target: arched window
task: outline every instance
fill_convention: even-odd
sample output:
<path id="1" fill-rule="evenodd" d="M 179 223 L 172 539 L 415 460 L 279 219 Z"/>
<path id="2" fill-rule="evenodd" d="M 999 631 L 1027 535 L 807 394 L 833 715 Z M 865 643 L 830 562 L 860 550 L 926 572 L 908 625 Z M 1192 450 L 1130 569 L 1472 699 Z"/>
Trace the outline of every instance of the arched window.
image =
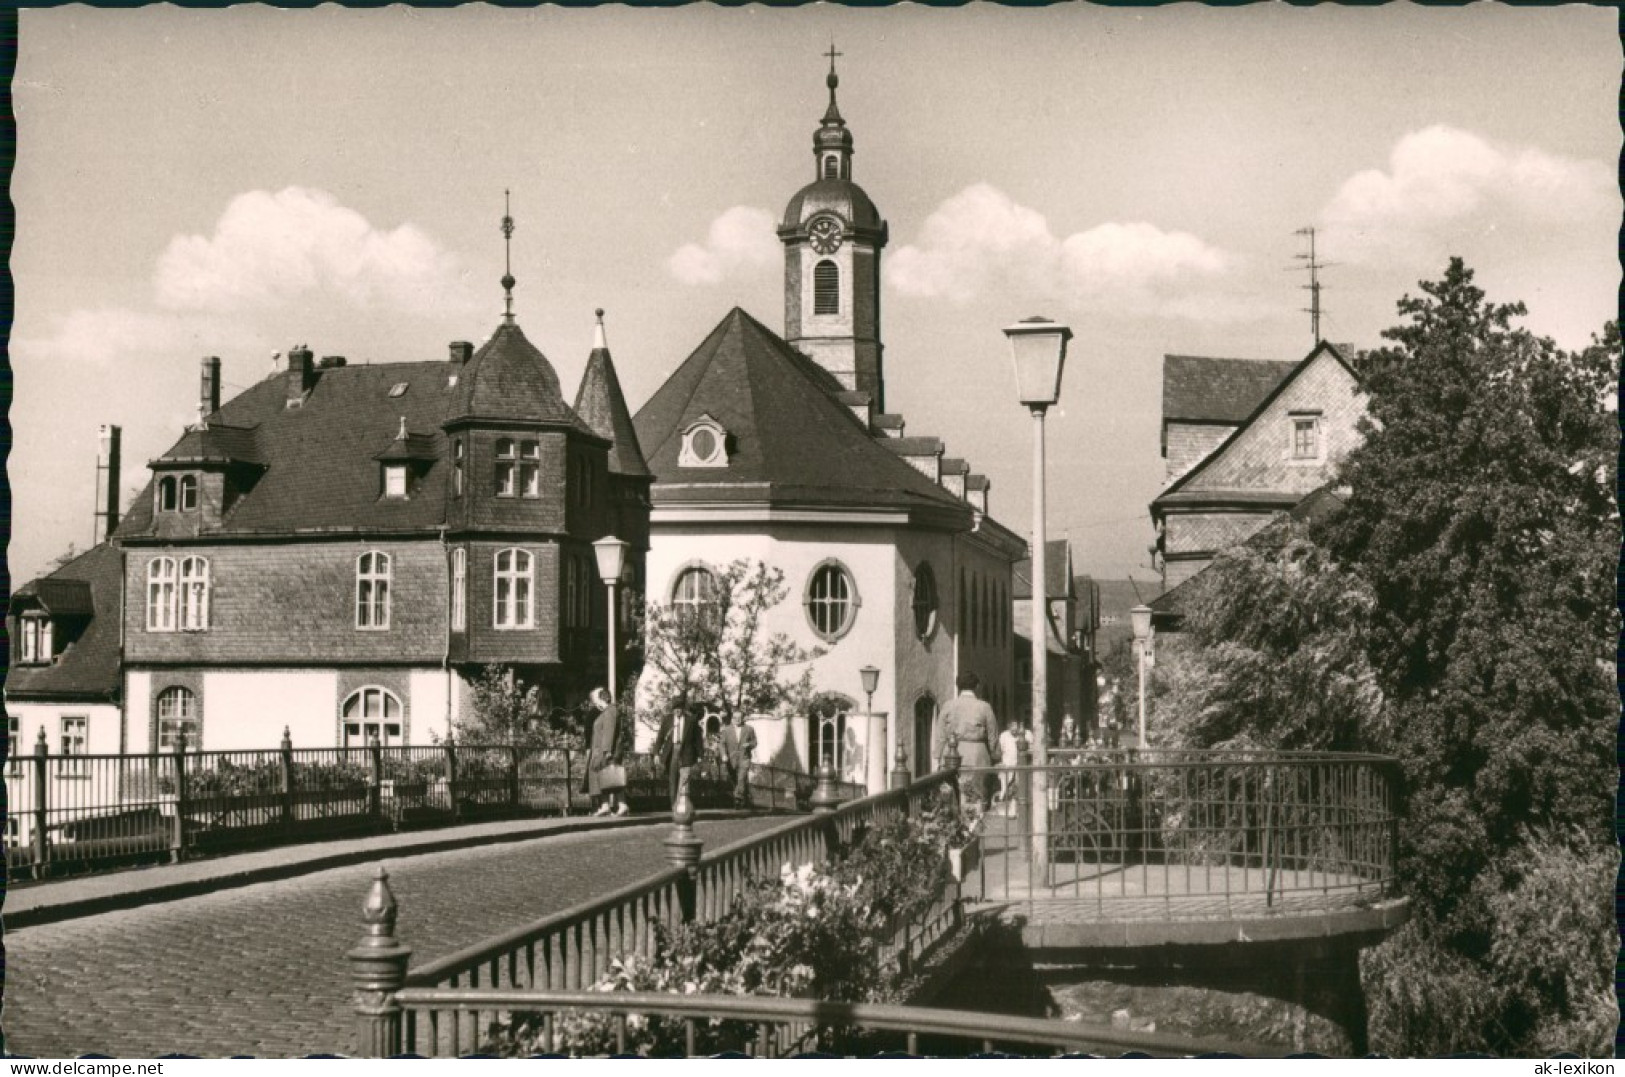
<path id="1" fill-rule="evenodd" d="M 465 449 L 463 441 L 459 439 L 453 442 L 452 450 L 453 456 L 453 471 L 452 475 L 453 495 L 457 499 L 463 496 L 465 479 Z"/>
<path id="2" fill-rule="evenodd" d="M 856 704 L 838 693 L 827 693 L 814 700 L 809 709 L 809 740 L 813 757 L 808 760 L 809 767 L 815 769 L 826 761 L 830 762 L 840 774 L 848 764 L 846 739 L 847 717 Z"/>
<path id="3" fill-rule="evenodd" d="M 824 162 L 823 178 L 828 179 L 836 179 L 840 178 L 839 170 L 840 168 L 838 155 L 833 154 L 825 155 Z"/>
<path id="4" fill-rule="evenodd" d="M 834 262 L 826 259 L 817 263 L 814 268 L 814 315 L 833 315 L 840 313 L 839 292 L 840 285 L 838 268 Z"/>
<path id="5" fill-rule="evenodd" d="M 366 687 L 355 692 L 346 699 L 342 710 L 343 748 L 367 746 L 375 737 L 382 747 L 394 746 L 402 740 L 402 707 L 399 699 L 391 692 L 380 687 Z"/>
<path id="6" fill-rule="evenodd" d="M 851 628 L 859 604 L 855 584 L 846 569 L 837 562 L 830 561 L 819 565 L 812 573 L 803 599 L 809 621 L 817 634 L 828 642 L 838 639 Z"/>
<path id="7" fill-rule="evenodd" d="M 160 512 L 171 512 L 177 509 L 177 480 L 171 476 L 166 476 L 158 481 L 155 498 L 156 502 L 156 510 Z"/>
<path id="8" fill-rule="evenodd" d="M 179 480 L 179 507 L 181 511 L 195 511 L 198 506 L 198 482 L 196 477 L 192 475 L 184 475 Z"/>
<path id="9" fill-rule="evenodd" d="M 454 631 L 463 631 L 466 627 L 466 592 L 467 554 L 465 549 L 459 548 L 452 551 L 451 609 L 450 614 L 451 626 Z"/>
<path id="10" fill-rule="evenodd" d="M 519 442 L 519 461 L 518 465 L 520 493 L 522 497 L 534 499 L 540 497 L 540 459 L 539 442 L 530 440 Z"/>
<path id="11" fill-rule="evenodd" d="M 980 596 L 980 576 L 973 576 L 971 581 L 970 596 L 970 612 L 968 632 L 970 641 L 973 646 L 978 645 L 982 642 L 980 637 L 981 619 Z"/>
<path id="12" fill-rule="evenodd" d="M 719 605 L 719 586 L 716 576 L 707 568 L 700 566 L 691 566 L 682 570 L 677 577 L 673 589 L 671 603 L 680 615 L 699 617 L 713 616 Z"/>
<path id="13" fill-rule="evenodd" d="M 147 573 L 147 631 L 152 632 L 165 632 L 174 631 L 176 627 L 176 563 L 172 558 L 160 557 L 149 561 Z"/>
<path id="14" fill-rule="evenodd" d="M 919 637 L 924 639 L 930 636 L 936 627 L 938 610 L 938 596 L 934 573 L 929 563 L 922 561 L 915 572 L 912 604 L 916 631 Z"/>
<path id="15" fill-rule="evenodd" d="M 187 557 L 180 562 L 180 585 L 178 598 L 179 612 L 179 628 L 184 631 L 201 631 L 207 629 L 209 617 L 210 581 L 208 560 L 200 557 Z"/>
<path id="16" fill-rule="evenodd" d="M 186 747 L 190 750 L 199 750 L 201 746 L 200 716 L 194 693 L 185 687 L 171 687 L 161 691 L 157 698 L 156 716 L 157 722 L 157 750 L 168 752 L 174 751 L 180 736 L 184 733 Z"/>
<path id="17" fill-rule="evenodd" d="M 532 554 L 520 549 L 506 549 L 497 553 L 494 564 L 494 582 L 493 625 L 499 629 L 526 629 L 533 627 L 534 568 Z"/>
<path id="18" fill-rule="evenodd" d="M 512 497 L 516 495 L 518 458 L 515 442 L 510 439 L 498 439 L 495 443 L 495 491 L 497 497 Z"/>
<path id="19" fill-rule="evenodd" d="M 918 778 L 934 771 L 933 746 L 934 728 L 937 706 L 935 698 L 929 693 L 924 693 L 915 701 L 913 711 L 913 747 L 911 763 L 914 776 Z"/>
<path id="20" fill-rule="evenodd" d="M 370 551 L 360 556 L 357 563 L 356 606 L 356 628 L 361 629 L 381 630 L 388 629 L 390 622 L 391 559 L 388 554 L 378 551 Z"/>

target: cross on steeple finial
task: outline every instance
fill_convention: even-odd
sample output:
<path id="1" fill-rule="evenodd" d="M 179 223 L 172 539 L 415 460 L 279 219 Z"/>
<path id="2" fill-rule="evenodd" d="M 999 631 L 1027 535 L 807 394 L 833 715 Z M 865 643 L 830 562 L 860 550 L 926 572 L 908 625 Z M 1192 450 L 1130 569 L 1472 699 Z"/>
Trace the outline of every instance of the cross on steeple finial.
<path id="1" fill-rule="evenodd" d="M 829 104 L 823 119 L 824 124 L 844 125 L 844 121 L 840 115 L 836 101 L 836 91 L 839 81 L 835 66 L 835 59 L 843 54 L 837 51 L 832 37 L 829 50 L 825 54 L 830 60 L 830 69 L 825 81 L 829 91 Z"/>
<path id="2" fill-rule="evenodd" d="M 513 298 L 512 292 L 515 280 L 511 273 L 511 239 L 514 229 L 514 223 L 511 215 L 510 192 L 505 188 L 505 211 L 502 221 L 501 227 L 505 243 L 505 273 L 501 281 L 505 294 L 505 303 L 504 320 L 510 324 L 514 319 L 512 305 Z"/>
<path id="3" fill-rule="evenodd" d="M 825 54 L 830 60 L 830 68 L 832 76 L 835 72 L 835 59 L 843 55 L 836 50 L 834 41 L 832 37 L 829 51 Z"/>

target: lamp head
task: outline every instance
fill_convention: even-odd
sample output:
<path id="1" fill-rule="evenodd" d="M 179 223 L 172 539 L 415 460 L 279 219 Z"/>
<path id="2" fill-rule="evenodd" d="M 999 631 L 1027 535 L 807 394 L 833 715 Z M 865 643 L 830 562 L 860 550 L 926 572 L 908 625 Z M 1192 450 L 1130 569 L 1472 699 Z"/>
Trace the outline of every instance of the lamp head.
<path id="1" fill-rule="evenodd" d="M 1042 317 L 1031 317 L 1002 330 L 1009 340 L 1017 380 L 1018 396 L 1022 404 L 1035 409 L 1047 408 L 1057 402 L 1068 341 L 1073 337 L 1070 328 Z"/>
<path id="2" fill-rule="evenodd" d="M 873 695 L 878 686 L 878 680 L 880 672 L 878 668 L 871 666 L 866 666 L 859 669 L 863 690 L 866 695 Z"/>
<path id="3" fill-rule="evenodd" d="M 611 535 L 600 539 L 593 543 L 599 573 L 602 580 L 607 583 L 617 582 L 621 579 L 629 543 Z"/>
<path id="4" fill-rule="evenodd" d="M 1134 637 L 1138 641 L 1143 642 L 1149 637 L 1151 629 L 1152 611 L 1148 605 L 1140 605 L 1131 609 L 1130 614 Z"/>

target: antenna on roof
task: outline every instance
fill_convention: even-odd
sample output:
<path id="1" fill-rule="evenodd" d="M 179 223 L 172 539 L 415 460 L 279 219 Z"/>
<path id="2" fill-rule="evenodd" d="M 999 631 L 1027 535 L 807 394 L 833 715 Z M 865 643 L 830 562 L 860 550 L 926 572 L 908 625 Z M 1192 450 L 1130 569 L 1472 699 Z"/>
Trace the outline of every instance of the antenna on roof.
<path id="1" fill-rule="evenodd" d="M 1321 293 L 1322 287 L 1318 275 L 1319 270 L 1337 264 L 1317 260 L 1316 241 L 1317 230 L 1313 225 L 1295 231 L 1295 235 L 1307 236 L 1309 249 L 1307 254 L 1298 254 L 1293 257 L 1306 264 L 1300 267 L 1287 267 L 1291 270 L 1307 269 L 1310 275 L 1310 283 L 1301 287 L 1311 292 L 1311 308 L 1303 308 L 1303 312 L 1311 313 L 1312 331 L 1315 346 L 1318 346 L 1323 340 L 1320 327 L 1322 311 L 1321 302 Z"/>
<path id="2" fill-rule="evenodd" d="M 505 243 L 505 273 L 501 281 L 505 294 L 505 301 L 504 321 L 511 324 L 514 319 L 512 304 L 512 289 L 516 282 L 511 273 L 511 239 L 514 229 L 514 223 L 511 215 L 510 192 L 505 188 L 505 211 L 502 221 L 501 227 Z"/>

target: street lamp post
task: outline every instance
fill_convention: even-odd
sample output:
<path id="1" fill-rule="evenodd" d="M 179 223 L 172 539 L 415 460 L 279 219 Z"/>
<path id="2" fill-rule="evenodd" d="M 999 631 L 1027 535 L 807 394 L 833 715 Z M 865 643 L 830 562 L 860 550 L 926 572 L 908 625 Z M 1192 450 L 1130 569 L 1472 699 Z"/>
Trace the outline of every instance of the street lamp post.
<path id="1" fill-rule="evenodd" d="M 1067 345 L 1073 333 L 1067 326 L 1033 316 L 1003 330 L 1010 343 L 1020 402 L 1029 409 L 1034 421 L 1032 577 L 1032 726 L 1035 764 L 1032 816 L 1032 863 L 1045 879 L 1048 873 L 1048 839 L 1047 748 L 1047 606 L 1045 464 L 1044 424 L 1047 411 L 1058 399 Z"/>
<path id="2" fill-rule="evenodd" d="M 1139 687 L 1138 720 L 1138 747 L 1143 749 L 1148 746 L 1146 722 L 1146 678 L 1147 656 L 1151 635 L 1152 611 L 1150 607 L 1142 604 L 1131 609 L 1130 614 L 1136 647 Z"/>
<path id="3" fill-rule="evenodd" d="M 886 788 L 885 765 L 886 758 L 885 745 L 886 738 L 885 715 L 876 715 L 873 709 L 873 696 L 878 687 L 880 670 L 873 666 L 865 666 L 859 670 L 862 688 L 866 696 L 867 746 L 866 786 L 868 793 L 872 795 L 884 792 Z"/>
<path id="4" fill-rule="evenodd" d="M 599 574 L 607 586 L 608 693 L 612 702 L 618 702 L 617 665 L 617 600 L 616 589 L 621 580 L 627 553 L 630 544 L 613 536 L 607 536 L 593 543 Z"/>

